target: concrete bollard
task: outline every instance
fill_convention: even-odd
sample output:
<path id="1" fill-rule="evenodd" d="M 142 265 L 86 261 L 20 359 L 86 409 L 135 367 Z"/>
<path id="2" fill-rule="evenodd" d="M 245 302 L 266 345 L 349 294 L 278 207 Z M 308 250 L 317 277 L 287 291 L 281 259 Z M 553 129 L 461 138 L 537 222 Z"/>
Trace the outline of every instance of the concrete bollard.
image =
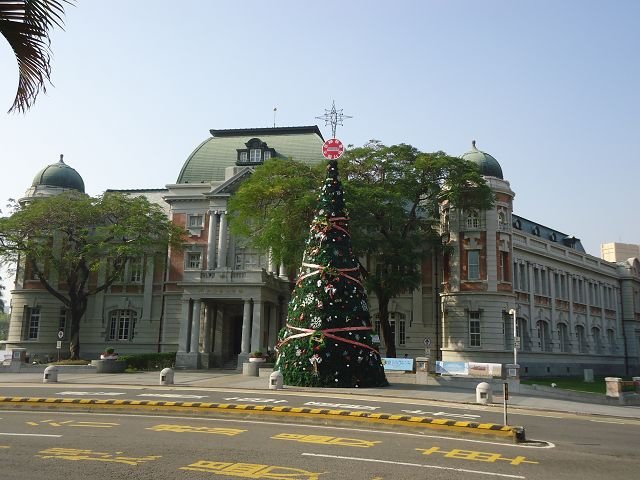
<path id="1" fill-rule="evenodd" d="M 174 371 L 170 368 L 164 368 L 160 373 L 160 385 L 172 385 L 174 382 Z"/>
<path id="2" fill-rule="evenodd" d="M 492 389 L 490 384 L 486 382 L 482 382 L 477 385 L 476 390 L 476 403 L 483 404 L 492 403 Z"/>
<path id="3" fill-rule="evenodd" d="M 269 381 L 269 389 L 282 389 L 283 387 L 283 377 L 282 373 L 278 370 L 277 370 L 270 374 Z"/>
<path id="4" fill-rule="evenodd" d="M 43 383 L 57 383 L 58 381 L 58 368 L 55 366 L 49 366 L 44 369 Z"/>

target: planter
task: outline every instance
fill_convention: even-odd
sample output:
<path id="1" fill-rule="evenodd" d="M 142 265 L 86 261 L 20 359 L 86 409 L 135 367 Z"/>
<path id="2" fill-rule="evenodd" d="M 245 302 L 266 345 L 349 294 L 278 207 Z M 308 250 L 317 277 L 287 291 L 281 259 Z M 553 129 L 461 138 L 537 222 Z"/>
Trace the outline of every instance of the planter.
<path id="1" fill-rule="evenodd" d="M 252 363 L 262 363 L 266 362 L 266 358 L 262 357 L 251 357 L 247 360 Z"/>
<path id="2" fill-rule="evenodd" d="M 92 365 L 96 365 L 96 373 L 124 373 L 127 365 L 125 361 L 120 361 L 113 359 L 105 359 L 103 360 L 96 360 L 92 361 Z"/>

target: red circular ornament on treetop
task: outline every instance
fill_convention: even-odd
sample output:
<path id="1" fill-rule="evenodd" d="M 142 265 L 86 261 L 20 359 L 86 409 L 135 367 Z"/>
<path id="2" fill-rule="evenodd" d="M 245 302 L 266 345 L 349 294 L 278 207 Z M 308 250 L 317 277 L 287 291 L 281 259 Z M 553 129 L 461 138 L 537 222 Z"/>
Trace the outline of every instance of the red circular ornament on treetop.
<path id="1" fill-rule="evenodd" d="M 344 146 L 340 139 L 332 138 L 325 141 L 322 148 L 322 152 L 324 157 L 328 159 L 333 160 L 339 158 L 344 152 Z"/>

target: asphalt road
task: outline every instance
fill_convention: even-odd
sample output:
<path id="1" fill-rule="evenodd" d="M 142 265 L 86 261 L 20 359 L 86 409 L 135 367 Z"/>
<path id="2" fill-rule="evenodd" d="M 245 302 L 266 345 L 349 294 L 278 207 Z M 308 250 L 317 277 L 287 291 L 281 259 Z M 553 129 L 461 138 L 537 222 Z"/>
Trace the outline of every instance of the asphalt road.
<path id="1" fill-rule="evenodd" d="M 637 451 L 638 425 L 618 424 L 584 424 L 582 429 L 619 432 L 622 436 L 617 443 L 608 445 L 591 434 L 579 443 L 562 441 L 548 444 L 513 444 L 475 437 L 457 438 L 436 432 L 411 433 L 383 431 L 368 427 L 302 426 L 293 422 L 225 419 L 139 414 L 133 415 L 0 410 L 0 453 L 4 477 L 14 479 L 44 477 L 53 480 L 71 480 L 91 478 L 176 479 L 231 478 L 376 480 L 397 479 L 485 479 L 489 478 L 544 479 L 590 479 L 635 478 L 640 457 Z M 553 419 L 572 431 L 577 426 L 564 419 Z"/>

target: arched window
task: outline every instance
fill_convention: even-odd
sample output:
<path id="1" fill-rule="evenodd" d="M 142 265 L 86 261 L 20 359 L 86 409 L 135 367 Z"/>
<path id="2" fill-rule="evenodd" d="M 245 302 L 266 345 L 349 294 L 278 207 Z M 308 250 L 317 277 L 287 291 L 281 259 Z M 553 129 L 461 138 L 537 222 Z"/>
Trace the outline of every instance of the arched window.
<path id="1" fill-rule="evenodd" d="M 480 222 L 478 213 L 479 212 L 471 210 L 467 215 L 466 220 L 466 228 L 469 229 L 478 229 L 480 226 Z"/>
<path id="2" fill-rule="evenodd" d="M 110 312 L 110 319 L 108 336 L 108 340 L 122 341 L 127 340 L 132 340 L 137 318 L 137 312 L 129 309 L 118 309 Z"/>
<path id="3" fill-rule="evenodd" d="M 600 353 L 602 348 L 602 340 L 600 330 L 598 327 L 593 327 L 591 331 L 593 339 L 594 351 L 596 353 Z"/>
<path id="4" fill-rule="evenodd" d="M 560 352 L 569 352 L 570 345 L 567 325 L 561 322 L 558 326 L 558 333 Z"/>
<path id="5" fill-rule="evenodd" d="M 576 325 L 576 335 L 578 346 L 578 352 L 581 353 L 585 353 L 586 351 L 586 345 L 585 330 L 583 326 L 582 325 L 578 325 L 577 327 Z"/>
<path id="6" fill-rule="evenodd" d="M 538 335 L 540 349 L 543 351 L 551 351 L 552 347 L 549 331 L 548 323 L 542 320 L 538 320 L 536 324 L 537 330 L 537 337 Z"/>

